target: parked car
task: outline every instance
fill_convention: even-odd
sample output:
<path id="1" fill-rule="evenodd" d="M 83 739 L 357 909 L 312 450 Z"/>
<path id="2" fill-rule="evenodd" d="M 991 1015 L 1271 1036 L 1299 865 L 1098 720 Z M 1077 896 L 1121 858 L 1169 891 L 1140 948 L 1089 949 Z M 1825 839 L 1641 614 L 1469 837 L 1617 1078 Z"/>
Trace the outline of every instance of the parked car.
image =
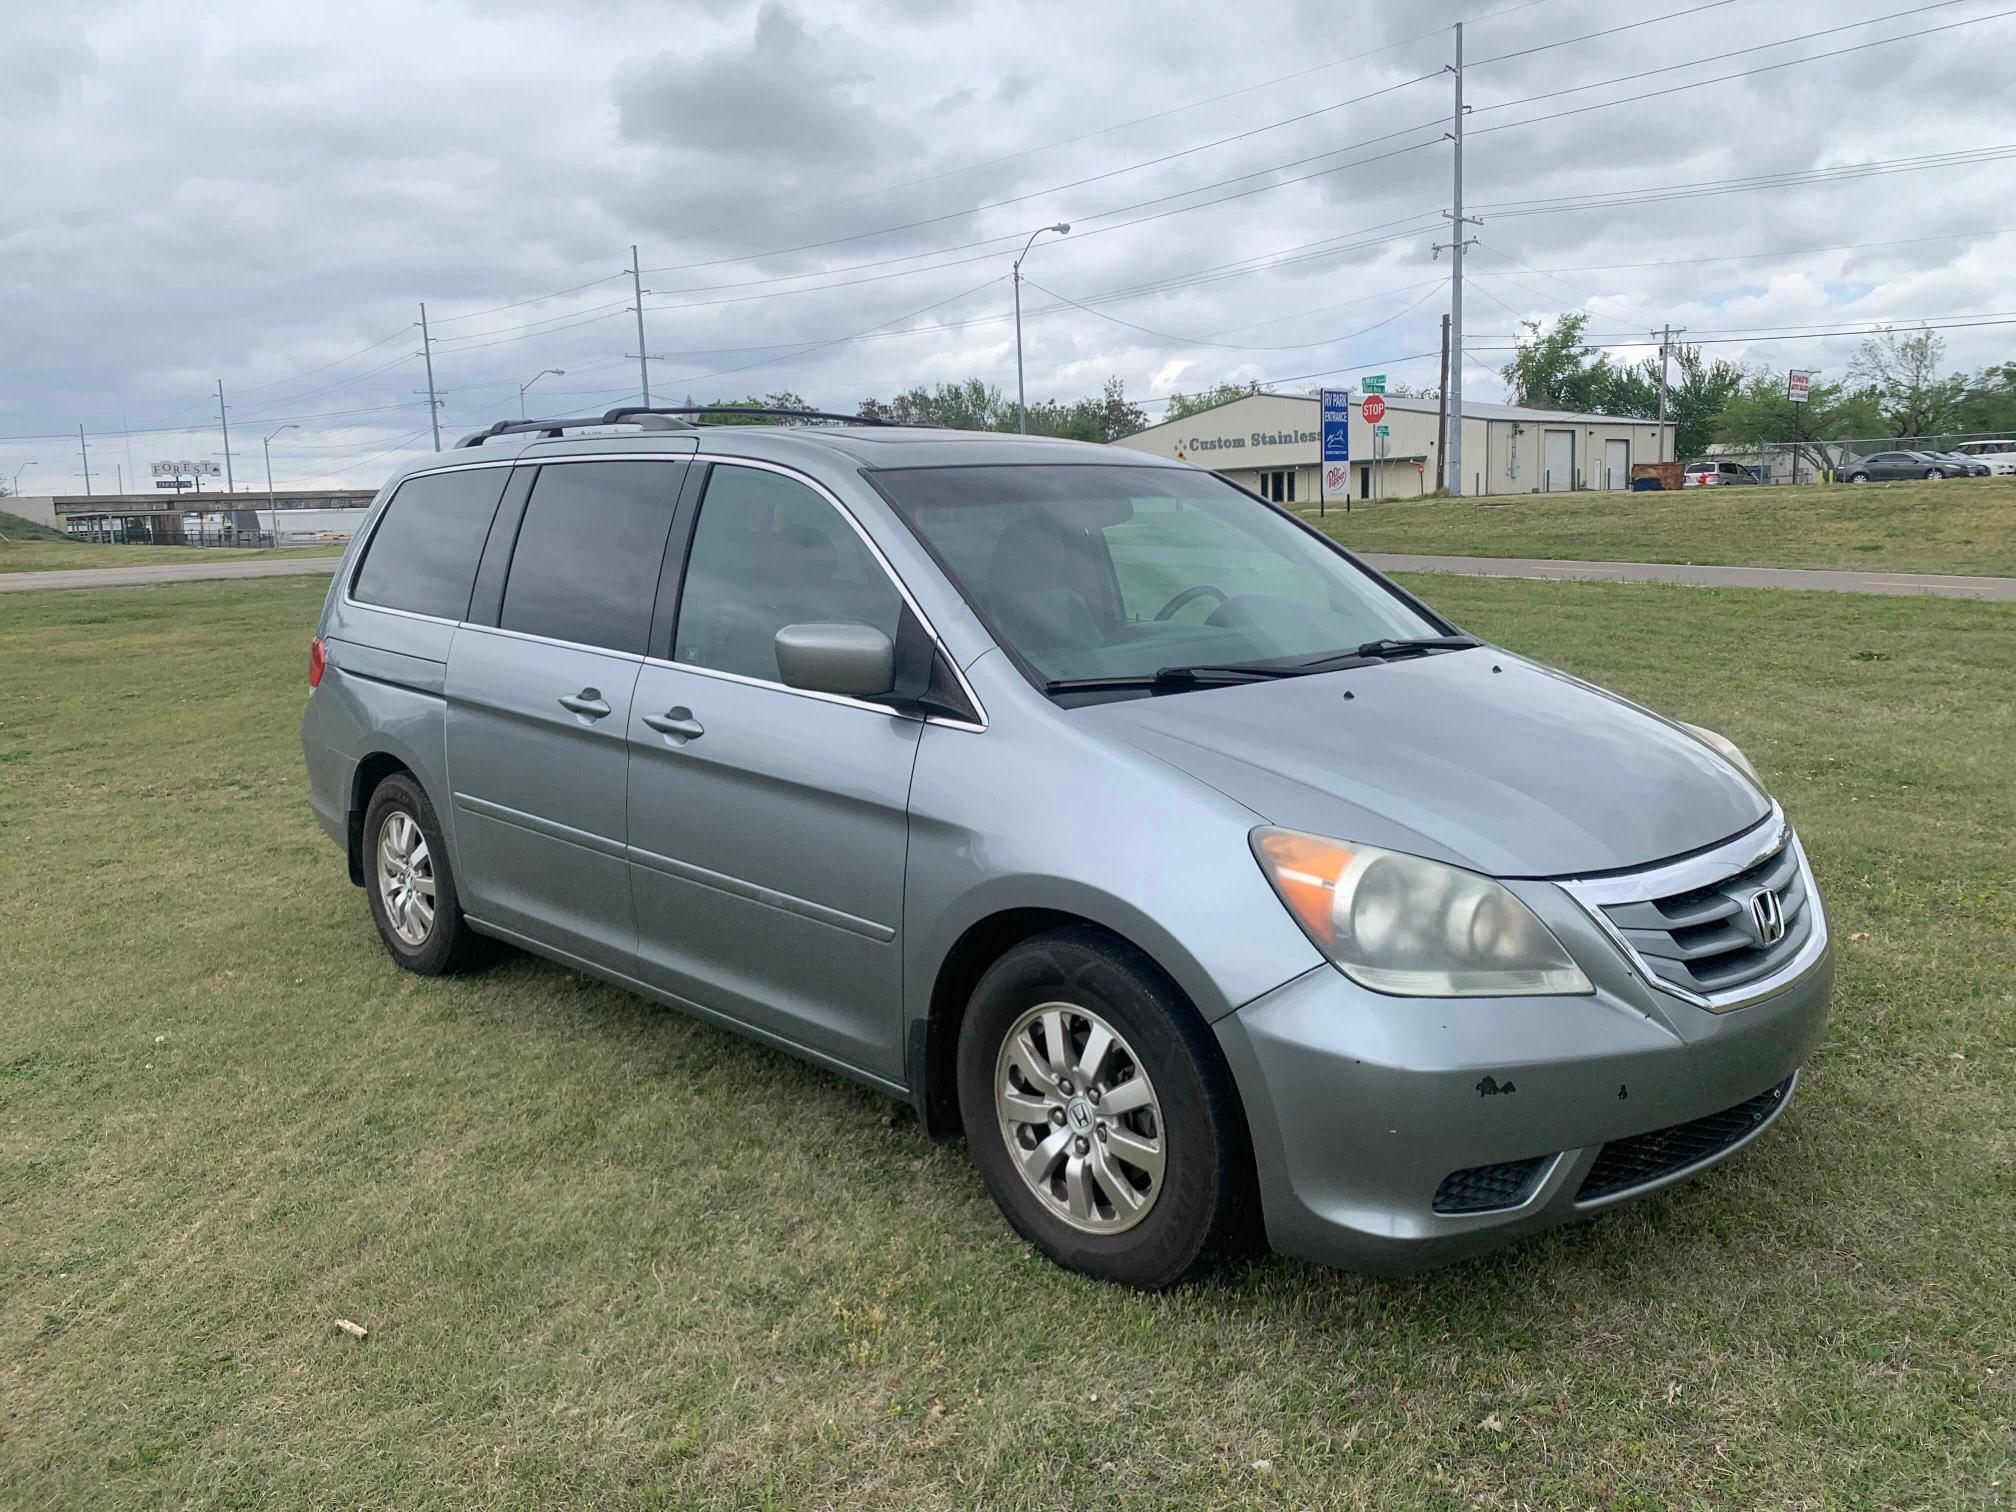
<path id="1" fill-rule="evenodd" d="M 1992 469 L 1985 460 L 1965 455 L 1958 452 L 1941 449 L 1925 452 L 1927 456 L 1947 465 L 1951 470 L 1947 475 L 1957 477 L 1983 477 L 1991 475 Z"/>
<path id="2" fill-rule="evenodd" d="M 1687 464 L 1682 479 L 1682 487 L 1741 485 L 1756 485 L 1759 481 L 1757 472 L 1736 462 L 1713 460 L 1699 460 Z"/>
<path id="3" fill-rule="evenodd" d="M 1971 459 L 1988 465 L 1993 475 L 2016 475 L 2016 440 L 2001 439 L 1996 440 L 1972 441 L 1960 444 L 1955 450 Z"/>
<path id="4" fill-rule="evenodd" d="M 1887 451 L 1852 460 L 1839 469 L 1838 477 L 1850 483 L 1912 479 L 1935 479 L 1964 475 L 1956 464 L 1922 451 Z"/>
<path id="5" fill-rule="evenodd" d="M 392 961 L 422 975 L 464 969 L 501 940 L 749 1035 L 910 1102 L 929 1135 L 959 1133 L 1012 1228 L 1065 1267 L 1145 1288 L 1172 1285 L 1260 1229 L 1278 1250 L 1342 1266 L 1406 1270 L 1446 1262 L 1666 1187 L 1745 1147 L 1785 1111 L 1823 1020 L 1833 974 L 1828 924 L 1799 838 L 1735 745 L 1475 637 L 1284 510 L 1190 465 L 1076 442 L 875 426 L 688 426 L 676 412 L 621 410 L 583 421 L 502 422 L 389 481 L 336 571 L 311 644 L 302 732 L 313 813 L 344 855 Z M 766 1136 L 820 1143 L 821 1110 L 749 1107 Z"/>

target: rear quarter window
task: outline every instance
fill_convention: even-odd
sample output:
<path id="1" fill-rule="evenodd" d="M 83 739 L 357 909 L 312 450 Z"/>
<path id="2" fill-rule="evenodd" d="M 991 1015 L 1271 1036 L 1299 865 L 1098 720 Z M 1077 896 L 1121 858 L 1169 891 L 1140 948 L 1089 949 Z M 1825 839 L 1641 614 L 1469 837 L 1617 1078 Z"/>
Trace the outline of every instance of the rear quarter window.
<path id="1" fill-rule="evenodd" d="M 480 555 L 510 468 L 488 467 L 426 475 L 405 481 L 388 503 L 353 580 L 351 596 L 360 603 L 459 621 L 466 616 Z"/>

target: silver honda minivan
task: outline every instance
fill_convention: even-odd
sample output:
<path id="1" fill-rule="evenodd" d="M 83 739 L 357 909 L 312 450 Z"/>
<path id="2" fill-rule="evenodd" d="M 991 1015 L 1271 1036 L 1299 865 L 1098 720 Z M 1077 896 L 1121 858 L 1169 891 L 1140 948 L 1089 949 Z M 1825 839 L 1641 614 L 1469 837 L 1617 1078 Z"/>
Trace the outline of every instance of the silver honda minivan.
<path id="1" fill-rule="evenodd" d="M 500 940 L 735 1029 L 910 1101 L 932 1137 L 960 1134 L 1008 1223 L 1064 1266 L 1141 1287 L 1168 1287 L 1244 1240 L 1338 1266 L 1395 1271 L 1439 1264 L 1667 1186 L 1747 1145 L 1787 1107 L 1828 1003 L 1832 953 L 1813 874 L 1786 817 L 1730 742 L 1471 636 L 1289 514 L 1197 468 L 1081 443 L 860 424 L 706 424 L 632 409 L 589 420 L 500 423 L 387 483 L 337 571 L 314 638 L 302 731 L 315 815 L 341 848 L 394 962 L 430 975 L 468 967 Z"/>

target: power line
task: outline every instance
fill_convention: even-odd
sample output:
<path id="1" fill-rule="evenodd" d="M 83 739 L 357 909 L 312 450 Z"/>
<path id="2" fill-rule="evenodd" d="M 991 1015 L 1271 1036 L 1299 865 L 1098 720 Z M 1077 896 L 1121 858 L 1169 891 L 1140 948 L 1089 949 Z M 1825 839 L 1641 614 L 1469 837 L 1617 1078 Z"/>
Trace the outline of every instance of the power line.
<path id="1" fill-rule="evenodd" d="M 1104 321 L 1175 344 L 1189 346 L 1207 346 L 1240 351 L 1286 351 L 1333 345 L 1361 336 L 1398 320 L 1430 299 L 1441 285 L 1438 279 L 1429 291 L 1394 314 L 1360 330 L 1307 342 L 1272 345 L 1225 343 L 1206 338 L 1175 335 L 1112 316 L 1025 278 L 1025 282 L 1067 305 Z"/>

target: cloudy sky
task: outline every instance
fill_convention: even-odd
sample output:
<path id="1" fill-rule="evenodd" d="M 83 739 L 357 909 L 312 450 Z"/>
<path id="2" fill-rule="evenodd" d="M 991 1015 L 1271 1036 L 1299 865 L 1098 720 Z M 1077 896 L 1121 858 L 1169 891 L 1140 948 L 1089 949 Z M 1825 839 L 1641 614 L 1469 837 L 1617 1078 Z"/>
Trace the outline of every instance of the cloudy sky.
<path id="1" fill-rule="evenodd" d="M 427 301 L 445 439 L 516 412 L 527 378 L 534 413 L 594 411 L 638 396 L 628 249 L 640 245 L 654 398 L 699 401 L 790 388 L 824 409 L 975 373 L 1013 392 L 1010 262 L 1031 229 L 1068 220 L 1030 254 L 1024 324 L 1030 400 L 1092 393 L 1112 374 L 1144 403 L 1226 379 L 1433 382 L 1448 264 L 1430 259 L 1449 194 L 1450 22 L 1467 20 L 1470 209 L 1484 217 L 1469 268 L 1469 394 L 1502 397 L 1494 370 L 1518 321 L 1586 308 L 1601 339 L 1628 342 L 1667 319 L 1742 361 L 1843 372 L 1855 338 L 1793 339 L 1797 329 L 2007 316 L 2016 20 L 1998 0 L 1639 0 L 1433 0 L 1403 6 L 1260 0 L 1245 5 L 687 0 L 679 4 L 160 3 L 68 0 L 0 16 L 0 160 L 10 167 L 0 222 L 0 477 L 30 493 L 82 489 L 76 426 L 86 427 L 97 488 L 164 458 L 218 457 L 215 382 L 225 382 L 239 485 L 263 484 L 262 435 L 282 484 L 369 485 L 430 442 L 417 318 Z M 1949 330 L 1950 364 L 1971 369 L 2016 353 L 2016 324 Z"/>

